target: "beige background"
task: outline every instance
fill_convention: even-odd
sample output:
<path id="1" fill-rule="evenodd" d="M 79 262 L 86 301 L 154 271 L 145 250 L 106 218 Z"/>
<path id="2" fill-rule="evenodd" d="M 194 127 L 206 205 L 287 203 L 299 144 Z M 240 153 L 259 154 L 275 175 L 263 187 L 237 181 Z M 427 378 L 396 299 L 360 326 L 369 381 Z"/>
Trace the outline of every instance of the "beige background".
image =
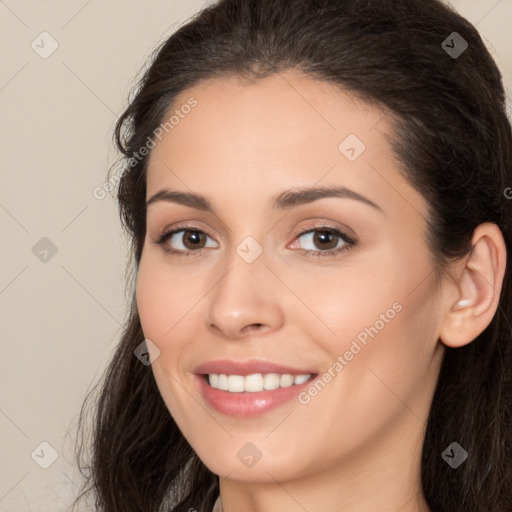
<path id="1" fill-rule="evenodd" d="M 0 70 L 1 160 L 0 221 L 3 248 L 0 275 L 1 354 L 0 365 L 0 512 L 67 511 L 77 488 L 71 448 L 80 406 L 88 389 L 99 378 L 117 342 L 127 308 L 124 278 L 127 246 L 120 227 L 116 204 L 108 193 L 103 200 L 95 198 L 92 191 L 105 183 L 106 172 L 116 157 L 111 141 L 114 123 L 126 105 L 127 94 L 149 53 L 207 1 L 201 0 L 104 1 L 96 0 L 0 1 L 1 66 Z M 479 29 L 503 73 L 508 91 L 512 91 L 512 38 L 510 34 L 512 0 L 454 0 L 450 3 Z M 45 60 L 38 54 L 51 49 L 50 35 L 58 44 L 57 50 Z M 40 443 L 48 442 L 59 457 L 45 470 L 36 463 L 51 462 L 52 449 Z M 45 255 L 47 241 L 39 241 L 47 236 L 58 252 Z M 39 36 L 45 30 L 50 36 Z"/>

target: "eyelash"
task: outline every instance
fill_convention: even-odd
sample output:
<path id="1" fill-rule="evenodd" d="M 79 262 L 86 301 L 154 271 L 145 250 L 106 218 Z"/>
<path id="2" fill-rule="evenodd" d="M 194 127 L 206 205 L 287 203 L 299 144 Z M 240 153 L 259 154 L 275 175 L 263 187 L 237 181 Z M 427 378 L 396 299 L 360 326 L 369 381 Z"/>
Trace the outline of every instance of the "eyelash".
<path id="1" fill-rule="evenodd" d="M 338 248 L 324 251 L 316 250 L 302 250 L 304 255 L 316 257 L 334 257 L 343 252 L 357 245 L 357 241 L 338 229 L 322 225 L 299 233 L 295 238 L 299 238 L 305 235 L 313 232 L 326 232 L 337 237 L 342 239 L 346 244 Z M 182 251 L 170 248 L 164 245 L 169 238 L 175 234 L 181 232 L 188 232 L 201 233 L 207 236 L 209 235 L 202 230 L 191 226 L 183 226 L 167 231 L 161 234 L 159 238 L 154 243 L 161 246 L 166 253 L 172 256 L 191 256 L 195 253 L 201 253 L 203 249 Z"/>

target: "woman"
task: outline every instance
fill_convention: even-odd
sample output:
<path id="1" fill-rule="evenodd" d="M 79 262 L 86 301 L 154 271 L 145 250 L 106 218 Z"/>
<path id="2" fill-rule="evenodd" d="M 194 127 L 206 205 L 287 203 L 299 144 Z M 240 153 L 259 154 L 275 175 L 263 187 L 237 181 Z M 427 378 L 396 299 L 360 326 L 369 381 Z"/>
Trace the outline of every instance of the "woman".
<path id="1" fill-rule="evenodd" d="M 89 488 L 100 511 L 369 511 L 512 511 L 511 281 L 510 274 L 512 239 L 510 188 L 512 184 L 512 136 L 500 73 L 473 25 L 436 0 L 222 0 L 200 13 L 162 44 L 116 128 L 116 141 L 124 157 L 118 195 L 122 220 L 131 237 L 136 274 L 131 312 L 119 346 L 105 376 L 97 403 Z"/>

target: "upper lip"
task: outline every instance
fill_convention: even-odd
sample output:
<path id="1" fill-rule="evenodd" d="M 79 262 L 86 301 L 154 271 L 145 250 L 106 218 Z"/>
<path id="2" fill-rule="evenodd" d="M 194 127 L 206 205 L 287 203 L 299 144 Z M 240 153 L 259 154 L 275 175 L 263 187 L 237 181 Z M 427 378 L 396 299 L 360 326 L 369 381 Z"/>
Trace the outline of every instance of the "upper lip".
<path id="1" fill-rule="evenodd" d="M 311 374 L 315 373 L 308 369 L 298 369 L 283 365 L 273 363 L 268 361 L 254 359 L 240 362 L 229 360 L 219 360 L 209 361 L 198 366 L 193 371 L 198 374 L 215 374 L 238 375 L 244 376 L 259 373 L 273 373 L 299 375 Z"/>

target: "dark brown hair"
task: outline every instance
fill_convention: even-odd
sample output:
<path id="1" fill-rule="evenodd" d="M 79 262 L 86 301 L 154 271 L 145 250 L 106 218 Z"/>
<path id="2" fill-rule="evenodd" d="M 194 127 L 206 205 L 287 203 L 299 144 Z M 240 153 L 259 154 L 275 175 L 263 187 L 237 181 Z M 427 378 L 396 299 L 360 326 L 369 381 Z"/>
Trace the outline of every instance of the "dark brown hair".
<path id="1" fill-rule="evenodd" d="M 501 74 L 474 26 L 438 0 L 222 0 L 198 13 L 158 48 L 117 125 L 115 134 L 123 168 L 117 196 L 122 223 L 130 237 L 132 253 L 128 266 L 133 272 L 140 261 L 145 236 L 146 158 L 132 160 L 163 120 L 177 95 L 200 82 L 232 75 L 255 80 L 292 68 L 314 79 L 329 82 L 386 111 L 393 124 L 392 145 L 404 176 L 428 201 L 429 248 L 441 275 L 451 261 L 468 253 L 473 232 L 484 221 L 498 224 L 507 245 L 507 266 L 498 309 L 489 326 L 472 343 L 457 349 L 447 347 L 429 415 L 421 458 L 422 491 L 433 512 L 512 512 L 512 333 L 509 321 L 512 317 L 511 259 L 512 255 L 511 202 L 504 193 L 512 184 L 512 133 L 505 111 L 505 97 Z M 99 396 L 95 397 L 90 464 L 80 468 L 86 479 L 82 495 L 93 492 L 97 512 L 210 511 L 219 491 L 218 476 L 209 471 L 187 443 L 161 398 L 150 367 L 142 364 L 132 353 L 144 338 L 135 302 L 133 281 L 131 308 L 118 348 L 102 379 Z M 455 440 L 470 454 L 467 460 L 455 471 L 440 455 Z M 455 32 L 469 45 L 459 56 L 449 53 Z M 88 399 L 80 415 L 80 431 L 84 430 Z M 80 461 L 85 440 L 83 436 L 76 453 Z"/>

